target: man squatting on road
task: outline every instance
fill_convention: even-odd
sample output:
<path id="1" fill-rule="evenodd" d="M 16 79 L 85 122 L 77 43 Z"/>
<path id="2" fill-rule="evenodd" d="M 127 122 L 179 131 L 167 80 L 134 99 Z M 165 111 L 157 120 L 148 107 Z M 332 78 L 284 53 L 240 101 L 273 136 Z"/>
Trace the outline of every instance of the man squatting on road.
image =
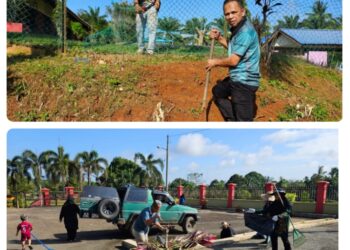
<path id="1" fill-rule="evenodd" d="M 163 231 L 167 230 L 158 222 L 161 220 L 160 213 L 160 209 L 162 205 L 161 201 L 157 200 L 155 200 L 152 205 L 151 207 L 146 207 L 148 208 L 143 209 L 139 216 L 137 218 L 132 229 L 132 233 L 137 243 L 147 243 L 148 241 L 148 234 L 150 230 L 150 227 L 154 226 Z"/>
<path id="2" fill-rule="evenodd" d="M 217 29 L 212 29 L 210 33 L 210 38 L 217 41 L 228 50 L 228 57 L 221 59 L 209 59 L 206 68 L 207 71 L 217 66 L 229 68 L 229 76 L 214 86 L 212 90 L 214 100 L 220 111 L 225 121 L 253 121 L 256 114 L 257 107 L 255 102 L 256 100 L 256 92 L 259 86 L 260 72 L 259 64 L 260 58 L 260 49 L 258 36 L 252 24 L 246 17 L 246 12 L 241 0 L 225 0 L 223 6 L 225 19 L 231 27 L 231 36 L 228 42 Z"/>

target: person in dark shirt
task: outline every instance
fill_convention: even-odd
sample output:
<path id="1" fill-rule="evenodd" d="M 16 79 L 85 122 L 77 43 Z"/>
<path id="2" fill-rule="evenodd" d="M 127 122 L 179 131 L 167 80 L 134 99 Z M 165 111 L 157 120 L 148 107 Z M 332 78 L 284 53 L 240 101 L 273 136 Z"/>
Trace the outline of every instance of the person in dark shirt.
<path id="1" fill-rule="evenodd" d="M 184 205 L 185 203 L 185 199 L 186 201 L 185 196 L 183 193 L 180 197 L 179 202 L 180 205 Z"/>
<path id="2" fill-rule="evenodd" d="M 220 234 L 220 238 L 225 238 L 232 237 L 236 234 L 235 232 L 228 222 L 224 221 L 222 223 L 222 230 Z"/>
<path id="3" fill-rule="evenodd" d="M 78 206 L 74 203 L 74 200 L 70 195 L 62 207 L 59 218 L 60 222 L 61 222 L 64 217 L 64 221 L 65 227 L 67 231 L 67 240 L 69 241 L 73 241 L 75 240 L 78 227 L 78 216 L 80 212 L 80 210 Z"/>
<path id="4" fill-rule="evenodd" d="M 278 250 L 278 237 L 280 236 L 284 245 L 285 250 L 291 250 L 291 245 L 288 239 L 289 216 L 291 212 L 292 207 L 285 195 L 287 193 L 282 189 L 278 189 L 270 195 L 275 197 L 272 202 L 261 211 L 262 214 L 271 218 L 277 223 L 274 230 L 270 236 L 271 240 L 272 250 Z"/>

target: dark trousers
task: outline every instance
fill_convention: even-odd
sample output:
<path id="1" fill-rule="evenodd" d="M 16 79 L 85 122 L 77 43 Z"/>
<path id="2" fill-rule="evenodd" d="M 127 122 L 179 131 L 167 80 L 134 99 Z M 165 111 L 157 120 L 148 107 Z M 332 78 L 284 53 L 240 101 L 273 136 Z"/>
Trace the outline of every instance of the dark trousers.
<path id="1" fill-rule="evenodd" d="M 215 103 L 219 109 L 225 121 L 253 121 L 256 114 L 257 109 L 256 100 L 256 92 L 258 87 L 248 85 L 237 82 L 234 82 L 228 77 L 223 80 L 219 82 L 213 87 L 212 91 L 214 98 Z"/>
<path id="2" fill-rule="evenodd" d="M 288 233 L 282 233 L 280 236 L 284 245 L 284 249 L 287 250 L 291 250 L 291 245 L 288 239 Z M 271 236 L 271 240 L 272 250 L 278 250 L 278 235 L 275 233 L 274 232 Z"/>
<path id="3" fill-rule="evenodd" d="M 67 229 L 67 239 L 68 241 L 73 240 L 75 240 L 77 231 L 77 229 Z"/>

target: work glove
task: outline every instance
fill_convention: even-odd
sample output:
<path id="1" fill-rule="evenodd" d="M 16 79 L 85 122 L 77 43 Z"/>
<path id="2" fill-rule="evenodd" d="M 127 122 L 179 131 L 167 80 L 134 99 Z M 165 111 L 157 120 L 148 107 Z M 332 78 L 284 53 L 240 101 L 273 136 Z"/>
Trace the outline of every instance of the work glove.
<path id="1" fill-rule="evenodd" d="M 278 216 L 276 215 L 272 217 L 272 220 L 276 222 L 278 221 Z"/>

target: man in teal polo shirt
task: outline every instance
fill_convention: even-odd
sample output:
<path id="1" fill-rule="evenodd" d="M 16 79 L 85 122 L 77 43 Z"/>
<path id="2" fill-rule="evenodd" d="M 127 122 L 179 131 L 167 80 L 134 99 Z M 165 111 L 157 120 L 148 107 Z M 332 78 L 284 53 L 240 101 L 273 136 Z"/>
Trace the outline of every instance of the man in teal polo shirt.
<path id="1" fill-rule="evenodd" d="M 216 40 L 224 47 L 228 49 L 228 57 L 221 59 L 209 59 L 206 68 L 208 71 L 214 67 L 229 67 L 229 76 L 220 82 L 212 89 L 214 100 L 220 111 L 225 121 L 253 121 L 256 114 L 256 92 L 259 86 L 260 72 L 259 66 L 260 56 L 260 49 L 258 36 L 253 26 L 246 17 L 246 13 L 241 0 L 225 0 L 223 5 L 225 18 L 231 28 L 231 36 L 228 42 L 217 29 L 212 29 L 210 33 L 210 38 Z"/>

